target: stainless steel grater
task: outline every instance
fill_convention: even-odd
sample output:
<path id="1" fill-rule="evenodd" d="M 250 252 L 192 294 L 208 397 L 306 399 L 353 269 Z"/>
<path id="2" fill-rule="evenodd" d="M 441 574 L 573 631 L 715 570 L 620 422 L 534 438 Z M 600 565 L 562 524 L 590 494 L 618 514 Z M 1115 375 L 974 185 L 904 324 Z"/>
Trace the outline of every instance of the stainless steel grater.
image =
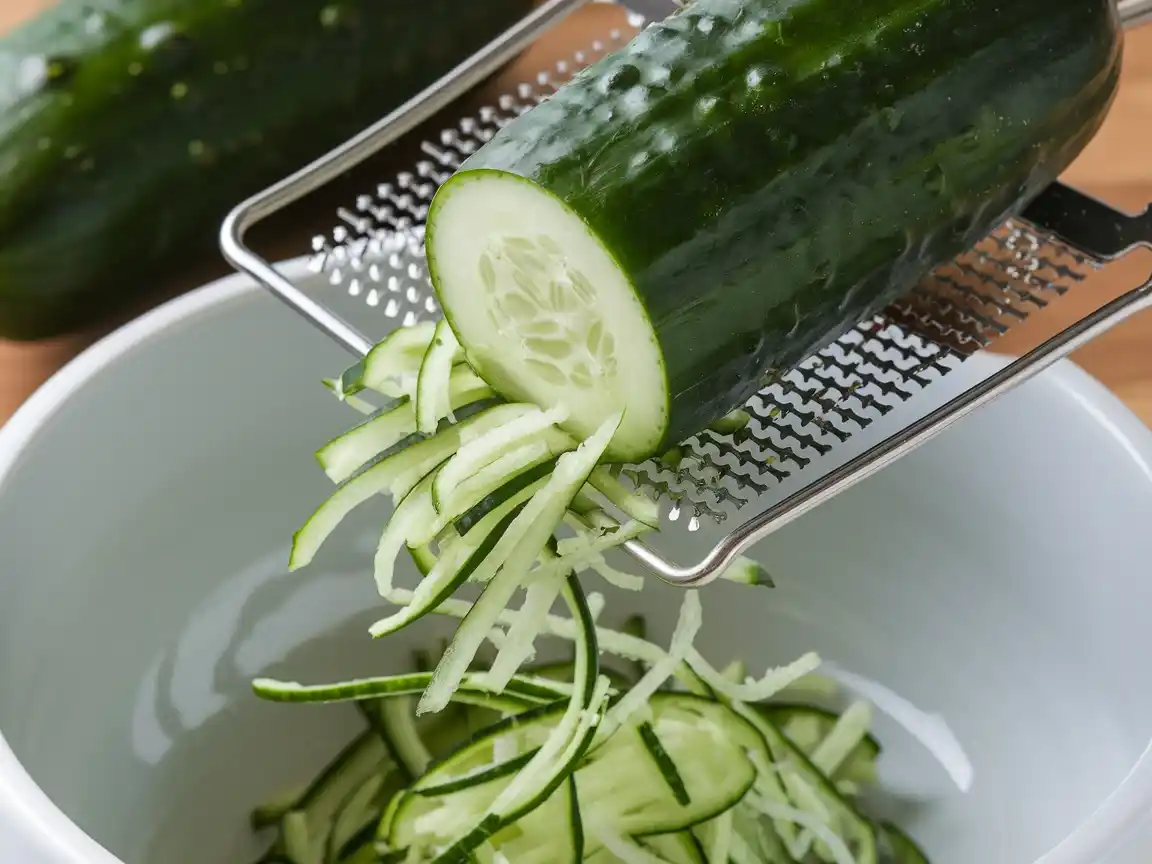
<path id="1" fill-rule="evenodd" d="M 627 467 L 625 476 L 666 503 L 666 526 L 650 544 L 632 541 L 627 551 L 666 581 L 687 586 L 709 582 L 752 544 L 912 450 L 963 417 L 1021 383 L 1140 310 L 1152 307 L 1152 276 L 1111 302 L 1099 303 L 1077 322 L 933 410 L 915 410 L 926 390 L 975 353 L 986 351 L 1005 333 L 1037 318 L 1071 292 L 1091 292 L 1091 276 L 1141 246 L 1152 249 L 1152 210 L 1130 217 L 1060 184 L 1053 185 L 1017 220 L 1003 225 L 973 249 L 939 269 L 905 297 L 798 364 L 775 375 L 746 407 L 753 419 L 745 431 L 735 436 L 705 432 L 685 442 L 678 465 L 651 462 Z M 440 315 L 423 262 L 423 223 L 435 188 L 502 125 L 542 101 L 576 71 L 626 43 L 646 22 L 637 10 L 573 57 L 545 69 L 476 113 L 462 116 L 456 100 L 588 0 L 547 0 L 515 28 L 382 121 L 303 170 L 235 208 L 222 227 L 221 244 L 226 257 L 355 354 L 363 356 L 376 341 L 294 285 L 245 244 L 245 234 L 254 225 L 332 180 L 430 120 L 440 123 L 440 134 L 422 140 L 414 165 L 339 209 L 335 228 L 313 240 L 310 263 L 334 288 L 364 299 L 366 329 L 378 339 L 391 328 Z M 899 406 L 912 410 L 911 421 L 845 461 L 846 441 Z M 674 525 L 711 539 L 687 545 L 708 554 L 682 567 L 662 548 Z M 1152 0 L 1119 0 L 1120 13 L 1128 27 L 1152 18 Z M 664 14 L 676 6 L 671 0 L 647 0 L 648 14 Z"/>

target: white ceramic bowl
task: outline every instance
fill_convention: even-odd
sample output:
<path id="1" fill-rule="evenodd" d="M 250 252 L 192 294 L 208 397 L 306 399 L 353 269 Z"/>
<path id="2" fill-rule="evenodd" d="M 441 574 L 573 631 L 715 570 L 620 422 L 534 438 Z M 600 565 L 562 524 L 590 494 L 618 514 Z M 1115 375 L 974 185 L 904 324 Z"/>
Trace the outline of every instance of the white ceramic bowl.
<path id="1" fill-rule="evenodd" d="M 270 673 L 315 680 L 400 669 L 429 627 L 374 644 L 364 631 L 378 604 L 365 569 L 384 510 L 365 508 L 306 572 L 284 575 L 290 535 L 329 487 L 309 453 L 353 419 L 316 382 L 346 364 L 345 355 L 247 283 L 231 278 L 164 306 L 91 348 L 43 388 L 0 433 L 0 860 L 8 864 L 245 864 L 261 850 L 248 835 L 245 812 L 257 799 L 313 772 L 353 728 L 350 710 L 261 704 L 249 692 L 251 677 Z M 777 577 L 775 592 L 719 585 L 706 589 L 703 649 L 722 663 L 739 653 L 758 666 L 784 661 L 808 649 L 891 688 L 924 711 L 943 715 L 975 770 L 971 791 L 961 794 L 929 752 L 888 717 L 880 718 L 885 783 L 908 802 L 899 816 L 941 864 L 1092 864 L 1140 825 L 1152 806 L 1152 689 L 1147 684 L 1152 598 L 1152 435 L 1086 375 L 1066 364 L 1004 399 L 885 472 L 782 531 L 754 550 Z M 610 597 L 610 618 L 642 606 L 664 639 L 680 595 L 677 589 L 654 585 L 637 598 Z M 1135 841 L 1109 861 L 1147 861 Z"/>

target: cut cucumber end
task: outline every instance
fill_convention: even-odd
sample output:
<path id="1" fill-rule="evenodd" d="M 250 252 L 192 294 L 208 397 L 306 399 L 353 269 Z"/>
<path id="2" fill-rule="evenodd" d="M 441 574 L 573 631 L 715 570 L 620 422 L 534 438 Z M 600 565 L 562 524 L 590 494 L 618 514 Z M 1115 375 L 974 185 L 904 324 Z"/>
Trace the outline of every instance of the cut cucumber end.
<path id="1" fill-rule="evenodd" d="M 551 193 L 518 175 L 487 169 L 459 172 L 438 191 L 429 215 L 427 245 L 431 276 L 441 304 L 473 367 L 492 387 L 511 400 L 529 402 L 547 409 L 563 405 L 570 413 L 562 427 L 580 441 L 592 435 L 611 415 L 624 411 L 624 418 L 606 453 L 611 460 L 642 461 L 655 453 L 663 442 L 669 423 L 669 396 L 663 356 L 653 327 L 630 281 L 612 255 L 582 219 Z"/>

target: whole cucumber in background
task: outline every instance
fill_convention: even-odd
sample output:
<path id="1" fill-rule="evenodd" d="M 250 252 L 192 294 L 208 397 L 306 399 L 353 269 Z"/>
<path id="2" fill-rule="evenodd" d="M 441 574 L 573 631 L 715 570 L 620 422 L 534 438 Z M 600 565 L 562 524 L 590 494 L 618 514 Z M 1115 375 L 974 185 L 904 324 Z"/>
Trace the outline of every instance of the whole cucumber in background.
<path id="1" fill-rule="evenodd" d="M 0 40 L 0 338 L 33 339 L 68 332 L 125 307 L 151 290 L 151 284 L 197 253 L 214 253 L 219 223 L 233 205 L 338 145 L 415 94 L 525 15 L 533 0 L 66 0 Z"/>
<path id="2" fill-rule="evenodd" d="M 766 370 L 787 368 L 910 288 L 932 268 L 969 247 L 1055 180 L 1093 137 L 1111 105 L 1118 83 L 1122 41 L 1113 0 L 697 0 L 584 71 L 546 102 L 506 126 L 438 191 L 427 220 L 431 275 L 442 306 L 478 374 L 503 396 L 567 410 L 566 430 L 583 439 L 624 407 L 628 408 L 610 451 L 624 462 L 647 458 L 707 427 L 759 390 Z"/>

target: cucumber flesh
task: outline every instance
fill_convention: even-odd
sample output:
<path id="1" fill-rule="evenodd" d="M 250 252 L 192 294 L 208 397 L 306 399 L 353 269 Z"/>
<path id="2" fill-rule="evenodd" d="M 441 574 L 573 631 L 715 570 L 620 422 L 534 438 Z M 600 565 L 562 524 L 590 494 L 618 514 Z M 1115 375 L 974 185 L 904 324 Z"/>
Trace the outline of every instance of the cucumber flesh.
<path id="1" fill-rule="evenodd" d="M 644 308 L 620 266 L 582 220 L 559 199 L 520 177 L 499 171 L 479 171 L 447 186 L 432 204 L 427 242 L 429 267 L 445 313 L 478 374 L 507 399 L 532 403 L 547 409 L 564 406 L 570 415 L 561 426 L 578 440 L 589 438 L 611 415 L 625 413 L 606 453 L 611 460 L 640 461 L 647 457 L 663 437 L 668 423 L 668 395 L 661 351 Z"/>

